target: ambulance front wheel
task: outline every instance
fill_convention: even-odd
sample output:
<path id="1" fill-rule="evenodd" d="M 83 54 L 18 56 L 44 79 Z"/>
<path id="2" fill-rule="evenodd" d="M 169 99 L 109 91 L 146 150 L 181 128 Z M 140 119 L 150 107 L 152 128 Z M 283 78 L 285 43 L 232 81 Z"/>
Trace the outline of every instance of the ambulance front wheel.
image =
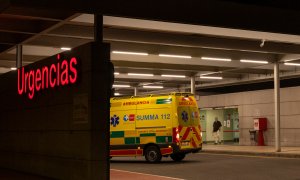
<path id="1" fill-rule="evenodd" d="M 162 157 L 162 156 L 158 147 L 154 146 L 148 146 L 146 149 L 145 154 L 145 158 L 148 162 L 153 163 L 155 163 L 161 161 Z"/>
<path id="2" fill-rule="evenodd" d="M 173 160 L 177 162 L 181 161 L 185 158 L 185 154 L 183 153 L 178 153 L 174 154 L 171 154 L 170 156 L 172 159 Z"/>

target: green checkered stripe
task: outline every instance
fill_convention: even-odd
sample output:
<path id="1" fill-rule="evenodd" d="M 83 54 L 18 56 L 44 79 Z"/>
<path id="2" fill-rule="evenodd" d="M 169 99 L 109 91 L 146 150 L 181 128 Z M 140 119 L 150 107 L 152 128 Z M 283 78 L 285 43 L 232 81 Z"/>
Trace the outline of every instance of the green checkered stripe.
<path id="1" fill-rule="evenodd" d="M 168 98 L 166 99 L 158 99 L 156 100 L 156 104 L 171 104 L 172 102 L 172 98 Z"/>
<path id="2" fill-rule="evenodd" d="M 110 139 L 111 137 L 113 141 L 114 138 L 123 138 L 126 145 L 133 144 L 140 144 L 140 139 L 146 137 L 155 137 L 156 141 L 155 143 L 166 143 L 166 139 L 169 141 L 167 142 L 172 142 L 172 136 L 157 136 L 156 133 L 143 133 L 138 137 L 125 137 L 125 132 L 123 131 L 112 131 L 110 134 Z"/>

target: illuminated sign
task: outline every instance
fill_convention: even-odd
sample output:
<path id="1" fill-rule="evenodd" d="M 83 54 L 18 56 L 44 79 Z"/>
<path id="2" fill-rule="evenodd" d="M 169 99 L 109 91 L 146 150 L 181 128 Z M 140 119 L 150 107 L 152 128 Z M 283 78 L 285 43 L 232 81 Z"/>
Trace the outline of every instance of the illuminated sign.
<path id="1" fill-rule="evenodd" d="M 26 73 L 24 67 L 18 69 L 18 95 L 27 94 L 29 99 L 33 99 L 35 92 L 50 88 L 54 88 L 59 86 L 63 86 L 76 83 L 78 76 L 78 71 L 77 67 L 78 61 L 75 57 L 70 58 L 70 60 L 63 59 L 65 60 L 60 61 L 60 56 L 58 53 L 57 58 L 57 63 L 54 63 L 48 66 L 44 66 L 40 68 L 33 70 L 28 70 Z"/>

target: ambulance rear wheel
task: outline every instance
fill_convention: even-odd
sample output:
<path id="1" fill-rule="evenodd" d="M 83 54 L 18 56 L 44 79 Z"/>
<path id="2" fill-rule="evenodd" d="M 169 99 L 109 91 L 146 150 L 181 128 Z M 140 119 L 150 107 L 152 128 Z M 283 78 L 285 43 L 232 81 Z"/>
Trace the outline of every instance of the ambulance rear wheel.
<path id="1" fill-rule="evenodd" d="M 158 147 L 154 146 L 150 146 L 146 148 L 145 154 L 145 158 L 148 162 L 153 163 L 155 163 L 161 161 L 162 157 L 162 156 Z"/>
<path id="2" fill-rule="evenodd" d="M 174 154 L 171 154 L 170 156 L 172 159 L 173 160 L 177 162 L 181 161 L 185 158 L 185 154 L 183 153 L 178 153 Z"/>

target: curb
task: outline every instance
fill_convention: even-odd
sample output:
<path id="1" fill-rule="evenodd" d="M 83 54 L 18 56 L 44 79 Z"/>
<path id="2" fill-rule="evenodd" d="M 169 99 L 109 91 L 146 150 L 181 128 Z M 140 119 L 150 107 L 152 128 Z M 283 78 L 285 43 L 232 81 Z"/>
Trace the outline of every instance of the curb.
<path id="1" fill-rule="evenodd" d="M 258 156 L 270 157 L 274 157 L 291 158 L 300 158 L 300 154 L 290 154 L 279 152 L 254 152 L 236 151 L 218 150 L 203 150 L 199 153 L 201 154 L 201 152 L 205 153 L 218 154 L 224 154 L 241 155 Z"/>

